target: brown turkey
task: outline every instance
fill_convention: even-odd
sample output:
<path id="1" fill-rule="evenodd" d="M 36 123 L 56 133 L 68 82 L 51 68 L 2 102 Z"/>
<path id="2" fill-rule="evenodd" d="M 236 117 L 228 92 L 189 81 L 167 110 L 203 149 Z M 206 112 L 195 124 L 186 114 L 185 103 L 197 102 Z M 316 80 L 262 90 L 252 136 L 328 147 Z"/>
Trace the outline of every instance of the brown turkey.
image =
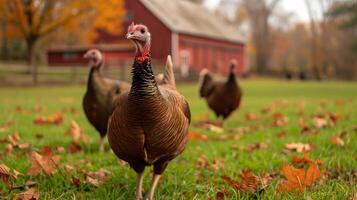
<path id="1" fill-rule="evenodd" d="M 242 95 L 242 91 L 235 76 L 235 70 L 237 63 L 234 59 L 230 65 L 230 71 L 227 80 L 218 79 L 212 76 L 212 75 L 207 69 L 203 69 L 200 73 L 200 97 L 205 98 L 209 107 L 215 112 L 217 118 L 223 117 L 225 119 L 234 111 L 239 107 Z"/>
<path id="2" fill-rule="evenodd" d="M 144 199 L 153 199 L 155 189 L 162 174 L 170 161 L 183 152 L 187 142 L 190 119 L 190 111 L 188 103 L 185 99 L 176 89 L 172 63 L 170 57 L 168 57 L 168 63 L 165 70 L 164 77 L 160 80 L 160 84 L 156 84 L 151 65 L 151 55 L 150 51 L 151 43 L 151 36 L 146 26 L 138 24 L 133 24 L 128 27 L 127 39 L 133 42 L 136 48 L 134 63 L 132 67 L 132 86 L 129 92 L 122 93 L 118 100 L 118 105 L 115 109 L 109 123 L 109 131 L 108 135 L 109 143 L 114 153 L 121 159 L 127 162 L 137 172 L 136 199 L 142 199 L 142 189 L 144 170 L 146 166 L 153 165 L 154 173 L 151 186 Z"/>
<path id="3" fill-rule="evenodd" d="M 83 101 L 83 108 L 86 116 L 88 120 L 100 134 L 100 146 L 99 148 L 102 153 L 104 150 L 104 138 L 107 132 L 108 120 L 114 109 L 114 99 L 118 97 L 120 93 L 130 90 L 130 84 L 124 81 L 112 80 L 113 79 L 104 78 L 101 73 L 101 69 L 103 64 L 103 54 L 98 50 L 94 49 L 87 51 L 87 52 L 83 57 L 89 60 L 90 70 L 88 78 L 87 86 L 87 90 L 84 96 Z"/>

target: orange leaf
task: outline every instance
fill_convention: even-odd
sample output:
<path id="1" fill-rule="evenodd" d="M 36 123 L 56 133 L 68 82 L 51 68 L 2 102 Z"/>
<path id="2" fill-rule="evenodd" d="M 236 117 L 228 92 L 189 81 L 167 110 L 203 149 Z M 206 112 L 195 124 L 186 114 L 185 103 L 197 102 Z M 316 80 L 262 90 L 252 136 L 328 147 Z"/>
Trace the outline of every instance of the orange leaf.
<path id="1" fill-rule="evenodd" d="M 206 141 L 208 140 L 208 137 L 206 135 L 196 132 L 192 132 L 190 131 L 188 136 L 189 140 L 193 140 Z"/>
<path id="2" fill-rule="evenodd" d="M 30 188 L 30 189 L 24 192 L 17 194 L 14 199 L 19 200 L 35 200 L 39 199 L 39 195 L 40 196 L 38 192 L 36 192 L 34 188 Z"/>
<path id="3" fill-rule="evenodd" d="M 84 144 L 88 144 L 89 143 L 88 139 L 83 130 L 73 119 L 71 122 L 70 129 L 65 132 L 65 135 L 69 135 L 72 136 L 72 139 L 75 143 L 81 140 Z"/>
<path id="4" fill-rule="evenodd" d="M 285 180 L 281 183 L 279 187 L 279 191 L 284 192 L 292 191 L 294 190 L 298 191 L 302 191 L 307 187 L 311 187 L 314 182 L 315 181 L 320 178 L 320 173 L 316 164 L 310 162 L 310 165 L 306 172 L 304 168 L 298 169 L 288 165 L 289 164 L 285 164 L 282 169 L 282 174 L 285 176 L 286 180 Z"/>
<path id="5" fill-rule="evenodd" d="M 331 138 L 331 142 L 336 145 L 339 146 L 344 146 L 345 144 L 344 140 L 338 135 L 336 136 L 332 136 Z"/>
<path id="6" fill-rule="evenodd" d="M 51 175 L 55 173 L 60 159 L 60 155 L 54 155 L 49 147 L 45 147 L 40 154 L 36 152 L 32 152 L 31 157 L 29 160 L 30 161 L 32 165 L 30 169 L 28 169 L 28 174 L 33 176 L 37 176 L 42 170 L 46 175 Z"/>

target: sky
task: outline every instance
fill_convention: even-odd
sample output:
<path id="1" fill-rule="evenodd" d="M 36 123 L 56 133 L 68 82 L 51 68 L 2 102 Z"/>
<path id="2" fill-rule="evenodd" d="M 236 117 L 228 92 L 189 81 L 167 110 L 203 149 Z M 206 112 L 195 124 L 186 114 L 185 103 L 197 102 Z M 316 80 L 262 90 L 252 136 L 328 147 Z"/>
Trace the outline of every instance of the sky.
<path id="1" fill-rule="evenodd" d="M 281 1 L 278 8 L 283 9 L 294 14 L 294 18 L 293 16 L 294 21 L 301 21 L 308 22 L 309 20 L 308 12 L 305 4 L 304 0 L 281 0 Z M 213 8 L 221 1 L 219 0 L 206 0 L 206 2 L 205 2 L 208 7 Z"/>

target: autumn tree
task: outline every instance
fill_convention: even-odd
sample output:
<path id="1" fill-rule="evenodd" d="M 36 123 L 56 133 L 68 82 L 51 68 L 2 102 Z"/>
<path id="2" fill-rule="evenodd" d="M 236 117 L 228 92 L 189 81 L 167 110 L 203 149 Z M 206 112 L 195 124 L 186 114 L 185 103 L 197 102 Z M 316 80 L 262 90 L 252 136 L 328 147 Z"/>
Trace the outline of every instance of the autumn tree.
<path id="1" fill-rule="evenodd" d="M 15 0 L 9 1 L 1 0 L 1 5 L 8 15 L 5 16 L 6 22 L 15 26 L 21 34 L 27 44 L 28 62 L 33 75 L 33 81 L 35 85 L 38 81 L 38 66 L 35 55 L 38 41 L 55 31 L 58 31 L 66 25 L 77 20 L 90 20 L 93 30 L 100 28 L 112 32 L 120 31 L 120 26 L 117 26 L 117 21 L 122 19 L 124 12 L 122 0 L 91 1 L 81 0 Z M 76 31 L 84 31 L 78 29 Z"/>
<path id="2" fill-rule="evenodd" d="M 257 72 L 263 74 L 267 72 L 269 61 L 270 54 L 271 38 L 271 34 L 269 21 L 274 11 L 280 0 L 222 0 L 225 4 L 237 7 L 244 7 L 249 18 L 250 25 L 250 29 L 255 50 L 255 64 Z"/>
<path id="3" fill-rule="evenodd" d="M 336 18 L 340 21 L 339 24 L 342 29 L 347 30 L 356 30 L 357 26 L 357 1 L 355 1 L 349 0 L 351 1 L 339 2 L 338 2 L 332 5 L 329 9 L 328 15 L 331 17 Z M 357 37 L 353 37 L 355 38 L 351 38 L 352 40 L 350 47 L 353 52 L 357 52 Z"/>

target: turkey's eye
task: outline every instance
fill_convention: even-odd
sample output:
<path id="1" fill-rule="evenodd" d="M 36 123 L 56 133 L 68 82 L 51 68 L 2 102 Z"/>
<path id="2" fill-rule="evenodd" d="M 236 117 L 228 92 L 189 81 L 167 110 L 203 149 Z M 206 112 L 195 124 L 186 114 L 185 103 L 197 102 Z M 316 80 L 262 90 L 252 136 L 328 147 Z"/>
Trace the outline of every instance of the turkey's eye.
<path id="1" fill-rule="evenodd" d="M 146 32 L 144 31 L 146 30 L 142 29 L 139 31 L 143 34 Z"/>

